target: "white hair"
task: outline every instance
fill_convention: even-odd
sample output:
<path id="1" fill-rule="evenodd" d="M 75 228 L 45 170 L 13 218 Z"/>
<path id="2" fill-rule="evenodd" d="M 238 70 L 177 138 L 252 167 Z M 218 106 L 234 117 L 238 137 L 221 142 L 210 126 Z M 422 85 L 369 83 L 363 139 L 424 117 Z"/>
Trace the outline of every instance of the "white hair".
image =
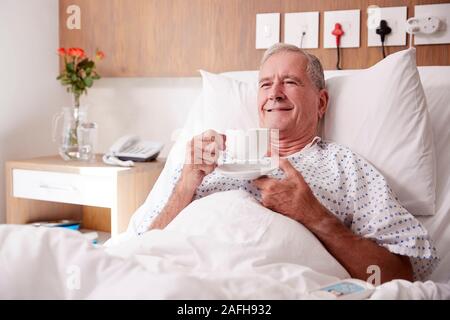
<path id="1" fill-rule="evenodd" d="M 260 67 L 272 56 L 278 53 L 283 52 L 292 52 L 304 55 L 307 58 L 308 62 L 306 69 L 308 75 L 315 86 L 320 90 L 325 88 L 325 82 L 322 64 L 319 59 L 315 56 L 311 54 L 306 52 L 300 48 L 294 45 L 287 44 L 281 43 L 277 43 L 266 50 L 261 61 Z"/>

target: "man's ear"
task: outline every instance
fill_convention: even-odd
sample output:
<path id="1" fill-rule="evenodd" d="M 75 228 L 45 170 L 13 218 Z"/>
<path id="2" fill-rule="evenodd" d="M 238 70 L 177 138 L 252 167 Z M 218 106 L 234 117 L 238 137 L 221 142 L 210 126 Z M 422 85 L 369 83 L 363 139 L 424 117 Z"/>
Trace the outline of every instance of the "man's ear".
<path id="1" fill-rule="evenodd" d="M 319 120 L 323 118 L 325 114 L 327 109 L 328 103 L 329 98 L 328 93 L 326 89 L 321 89 L 319 93 L 319 103 L 318 112 Z"/>

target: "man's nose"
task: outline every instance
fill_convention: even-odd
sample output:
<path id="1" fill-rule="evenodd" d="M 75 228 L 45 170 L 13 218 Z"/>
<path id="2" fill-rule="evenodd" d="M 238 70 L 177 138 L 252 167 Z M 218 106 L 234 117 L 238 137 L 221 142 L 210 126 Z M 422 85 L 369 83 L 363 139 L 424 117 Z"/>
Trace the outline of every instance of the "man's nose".
<path id="1" fill-rule="evenodd" d="M 284 93 L 280 84 L 275 83 L 272 87 L 270 92 L 269 95 L 269 99 L 271 100 L 275 100 L 277 101 L 285 99 L 285 97 Z"/>

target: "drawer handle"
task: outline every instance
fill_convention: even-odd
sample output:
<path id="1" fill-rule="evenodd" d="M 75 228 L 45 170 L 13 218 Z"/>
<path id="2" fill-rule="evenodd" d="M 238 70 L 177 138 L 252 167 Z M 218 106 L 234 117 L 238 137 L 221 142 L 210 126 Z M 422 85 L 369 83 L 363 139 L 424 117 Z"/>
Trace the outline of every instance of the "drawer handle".
<path id="1" fill-rule="evenodd" d="M 40 183 L 39 188 L 53 190 L 70 191 L 78 191 L 78 189 L 76 187 L 72 186 L 59 186 L 53 185 L 41 184 Z"/>

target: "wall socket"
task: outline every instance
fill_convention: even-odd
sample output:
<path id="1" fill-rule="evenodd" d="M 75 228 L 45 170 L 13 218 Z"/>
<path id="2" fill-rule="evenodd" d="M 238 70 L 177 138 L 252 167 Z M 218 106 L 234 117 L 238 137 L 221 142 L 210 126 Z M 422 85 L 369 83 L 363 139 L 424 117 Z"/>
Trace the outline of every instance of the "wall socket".
<path id="1" fill-rule="evenodd" d="M 369 7 L 367 11 L 368 15 L 368 20 L 367 24 L 368 30 L 368 47 L 381 46 L 381 41 L 380 36 L 376 33 L 376 29 L 380 24 L 380 20 L 386 20 L 389 26 L 392 30 L 390 34 L 386 35 L 384 45 L 387 46 L 402 46 L 406 45 L 406 33 L 407 7 L 386 7 L 382 8 L 373 6 L 375 7 Z"/>
<path id="2" fill-rule="evenodd" d="M 433 5 L 416 5 L 415 10 L 414 17 L 417 18 L 435 17 L 439 19 L 439 27 L 437 31 L 431 34 L 418 33 L 414 35 L 414 45 L 437 44 L 441 44 L 450 43 L 450 4 L 435 4 Z"/>
<path id="3" fill-rule="evenodd" d="M 345 34 L 340 38 L 340 47 L 343 48 L 360 47 L 360 10 L 340 10 L 338 11 L 328 11 L 324 12 L 324 48 L 336 48 L 336 38 L 331 33 L 334 28 L 336 23 L 340 23 Z"/>
<path id="4" fill-rule="evenodd" d="M 319 12 L 300 12 L 298 13 L 285 13 L 285 21 L 284 42 L 290 44 L 295 45 L 299 47 L 308 49 L 313 48 L 319 48 Z M 305 35 L 301 35 L 304 30 Z"/>
<path id="5" fill-rule="evenodd" d="M 266 49 L 280 41 L 280 13 L 267 13 L 263 14 L 256 14 L 256 49 Z"/>

